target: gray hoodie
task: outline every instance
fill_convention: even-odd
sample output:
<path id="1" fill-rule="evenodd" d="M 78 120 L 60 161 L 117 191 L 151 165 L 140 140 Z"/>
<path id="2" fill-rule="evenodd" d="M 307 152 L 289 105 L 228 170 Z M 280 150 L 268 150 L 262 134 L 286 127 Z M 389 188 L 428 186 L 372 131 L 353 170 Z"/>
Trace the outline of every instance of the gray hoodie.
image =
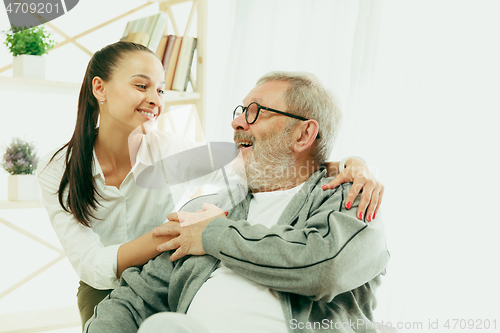
<path id="1" fill-rule="evenodd" d="M 96 307 L 94 315 L 87 323 L 84 332 L 136 332 L 141 323 L 149 316 L 162 311 L 186 312 L 193 298 L 201 286 L 221 262 L 235 272 L 257 283 L 268 287 L 278 292 L 289 331 L 294 332 L 375 332 L 372 311 L 376 304 L 375 289 L 380 283 L 380 275 L 384 273 L 389 259 L 382 222 L 379 216 L 368 224 L 355 218 L 359 197 L 349 211 L 345 209 L 345 201 L 351 185 L 346 183 L 333 190 L 322 191 L 321 187 L 332 179 L 324 177 L 325 171 L 320 170 L 311 175 L 302 188 L 293 198 L 273 227 L 267 229 L 261 225 L 250 225 L 246 220 L 252 193 L 248 194 L 245 199 L 229 211 L 228 218 L 217 218 L 210 222 L 201 235 L 206 256 L 186 256 L 173 263 L 169 259 L 171 252 L 165 252 L 142 267 L 132 267 L 122 272 L 121 287 L 116 289 Z M 218 205 L 228 197 L 222 193 L 196 198 L 187 203 L 182 210 L 193 211 L 200 209 L 204 201 Z"/>

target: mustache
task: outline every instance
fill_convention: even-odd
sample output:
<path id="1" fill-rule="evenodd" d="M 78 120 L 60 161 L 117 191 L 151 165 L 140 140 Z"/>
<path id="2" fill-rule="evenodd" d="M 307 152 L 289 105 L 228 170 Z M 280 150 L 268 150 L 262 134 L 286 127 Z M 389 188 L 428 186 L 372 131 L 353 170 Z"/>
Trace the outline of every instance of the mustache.
<path id="1" fill-rule="evenodd" d="M 253 135 L 243 132 L 242 132 L 239 131 L 234 133 L 234 140 L 247 140 L 252 142 L 252 144 L 255 144 L 255 138 Z"/>

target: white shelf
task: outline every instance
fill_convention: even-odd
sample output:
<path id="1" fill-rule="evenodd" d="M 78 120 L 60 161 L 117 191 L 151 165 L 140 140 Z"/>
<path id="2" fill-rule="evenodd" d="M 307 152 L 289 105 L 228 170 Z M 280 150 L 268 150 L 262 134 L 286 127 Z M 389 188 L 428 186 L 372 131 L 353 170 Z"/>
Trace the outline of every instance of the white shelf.
<path id="1" fill-rule="evenodd" d="M 15 201 L 1 200 L 0 203 L 0 209 L 17 209 L 36 208 L 42 208 L 44 207 L 41 201 Z"/>
<path id="2" fill-rule="evenodd" d="M 194 92 L 182 92 L 170 90 L 166 90 L 164 96 L 164 100 L 165 104 L 171 105 L 182 104 L 193 104 L 197 102 L 200 98 L 201 97 L 200 93 Z"/>
<path id="3" fill-rule="evenodd" d="M 5 77 L 0 76 L 0 90 L 10 90 L 26 92 L 37 92 L 63 94 L 79 94 L 81 84 L 74 83 L 51 81 L 32 79 Z M 165 91 L 164 99 L 165 103 L 170 105 L 179 104 L 194 103 L 200 99 L 200 93 L 194 92 L 182 92 L 170 90 Z"/>
<path id="4" fill-rule="evenodd" d="M 24 92 L 28 93 L 33 92 L 61 94 L 73 94 L 77 95 L 80 90 L 81 84 L 77 83 L 64 82 L 50 81 L 35 79 L 28 79 L 24 78 L 10 77 L 0 76 L 0 90 L 10 90 Z"/>

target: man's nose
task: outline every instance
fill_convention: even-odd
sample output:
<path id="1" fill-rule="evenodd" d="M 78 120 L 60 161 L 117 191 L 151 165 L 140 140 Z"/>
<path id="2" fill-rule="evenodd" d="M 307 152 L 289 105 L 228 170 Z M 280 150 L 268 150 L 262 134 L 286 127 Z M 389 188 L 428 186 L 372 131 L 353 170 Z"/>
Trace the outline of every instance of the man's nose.
<path id="1" fill-rule="evenodd" d="M 247 122 L 246 123 L 245 115 L 243 112 L 242 114 L 235 118 L 232 122 L 232 124 L 231 124 L 234 130 L 241 130 L 245 131 L 249 129 L 249 126 Z"/>

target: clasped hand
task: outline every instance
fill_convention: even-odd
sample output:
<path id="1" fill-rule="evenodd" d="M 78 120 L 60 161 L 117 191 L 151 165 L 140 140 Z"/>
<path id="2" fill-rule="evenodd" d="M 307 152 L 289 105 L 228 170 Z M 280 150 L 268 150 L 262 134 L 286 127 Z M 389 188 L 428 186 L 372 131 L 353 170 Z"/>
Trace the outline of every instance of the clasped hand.
<path id="1" fill-rule="evenodd" d="M 169 241 L 158 246 L 158 251 L 163 251 L 176 250 L 170 257 L 171 261 L 175 261 L 187 255 L 202 255 L 206 254 L 202 245 L 202 233 L 206 226 L 214 219 L 218 217 L 226 217 L 223 210 L 212 204 L 204 203 L 203 209 L 194 213 L 183 212 L 171 213 L 167 217 L 170 222 L 158 227 L 153 230 L 154 236 L 170 236 L 175 237 Z M 349 209 L 356 198 L 362 190 L 361 197 L 356 216 L 362 221 L 365 212 L 368 223 L 374 218 L 377 213 L 381 203 L 384 190 L 384 186 L 374 178 L 367 165 L 356 159 L 348 159 L 344 170 L 328 184 L 323 186 L 323 190 L 333 189 L 346 182 L 352 182 L 353 184 L 345 201 L 346 208 Z"/>
<path id="2" fill-rule="evenodd" d="M 203 209 L 194 213 L 184 212 L 178 212 L 169 214 L 167 218 L 171 223 L 166 223 L 152 230 L 155 236 L 173 236 L 174 238 L 167 242 L 159 245 L 157 249 L 161 252 L 163 251 L 176 250 L 170 257 L 170 261 L 175 261 L 187 255 L 202 255 L 206 254 L 202 245 L 202 233 L 206 226 L 214 219 L 218 217 L 227 217 L 223 210 L 212 204 L 204 203 Z"/>

